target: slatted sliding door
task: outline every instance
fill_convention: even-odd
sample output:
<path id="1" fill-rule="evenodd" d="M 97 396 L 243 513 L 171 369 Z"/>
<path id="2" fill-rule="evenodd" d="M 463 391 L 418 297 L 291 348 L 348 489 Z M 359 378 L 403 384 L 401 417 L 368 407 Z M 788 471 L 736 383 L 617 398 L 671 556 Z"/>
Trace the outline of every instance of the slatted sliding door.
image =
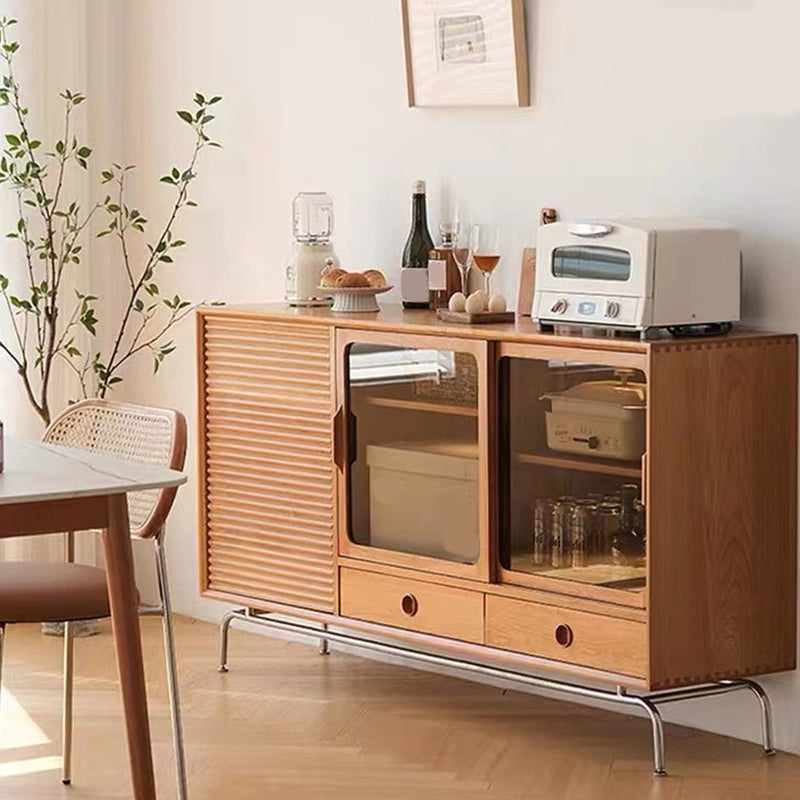
<path id="1" fill-rule="evenodd" d="M 285 323 L 215 311 L 199 315 L 201 450 L 201 585 L 205 593 L 258 607 L 261 600 L 317 610 L 335 610 L 334 529 L 334 480 L 332 464 L 332 392 L 330 327 Z"/>

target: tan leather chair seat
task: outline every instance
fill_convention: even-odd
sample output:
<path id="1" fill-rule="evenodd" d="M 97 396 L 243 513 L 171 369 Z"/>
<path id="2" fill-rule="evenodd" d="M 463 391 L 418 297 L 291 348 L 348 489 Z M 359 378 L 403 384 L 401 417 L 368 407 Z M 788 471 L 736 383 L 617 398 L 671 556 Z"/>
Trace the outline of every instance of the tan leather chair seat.
<path id="1" fill-rule="evenodd" d="M 34 562 L 8 562 L 0 564 L 0 623 L 67 621 L 109 617 L 110 613 L 105 571 L 99 568 L 82 564 Z"/>

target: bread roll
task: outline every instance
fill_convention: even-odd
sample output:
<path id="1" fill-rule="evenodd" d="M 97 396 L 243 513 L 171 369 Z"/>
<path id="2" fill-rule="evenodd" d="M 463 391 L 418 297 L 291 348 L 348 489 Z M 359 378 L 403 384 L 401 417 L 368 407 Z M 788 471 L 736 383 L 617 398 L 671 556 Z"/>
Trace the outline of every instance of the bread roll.
<path id="1" fill-rule="evenodd" d="M 336 284 L 337 287 L 356 288 L 368 288 L 370 284 L 368 280 L 364 275 L 357 273 L 348 273 L 339 277 Z"/>
<path id="2" fill-rule="evenodd" d="M 365 271 L 362 273 L 367 280 L 370 286 L 376 288 L 381 288 L 387 286 L 387 281 L 385 275 L 379 270 L 371 269 Z"/>
<path id="3" fill-rule="evenodd" d="M 337 280 L 348 273 L 344 270 L 339 268 L 334 268 L 325 273 L 322 278 L 320 283 L 321 287 L 330 288 L 337 286 Z"/>

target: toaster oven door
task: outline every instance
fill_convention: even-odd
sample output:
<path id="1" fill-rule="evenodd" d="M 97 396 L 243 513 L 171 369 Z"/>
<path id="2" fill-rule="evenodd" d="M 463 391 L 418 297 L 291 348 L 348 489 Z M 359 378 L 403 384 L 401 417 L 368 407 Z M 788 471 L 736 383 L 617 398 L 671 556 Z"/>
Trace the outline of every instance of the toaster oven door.
<path id="1" fill-rule="evenodd" d="M 540 292 L 561 292 L 572 295 L 600 295 L 643 298 L 652 297 L 654 250 L 655 236 L 649 231 L 611 224 L 604 226 L 588 227 L 589 233 L 581 234 L 582 227 L 557 223 L 540 227 L 538 247 L 536 277 L 536 290 Z"/>

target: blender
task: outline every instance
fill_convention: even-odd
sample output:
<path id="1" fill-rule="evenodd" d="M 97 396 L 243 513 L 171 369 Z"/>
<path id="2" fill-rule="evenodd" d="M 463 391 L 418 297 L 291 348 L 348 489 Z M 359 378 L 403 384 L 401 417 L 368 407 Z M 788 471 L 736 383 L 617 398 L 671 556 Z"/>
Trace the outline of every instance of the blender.
<path id="1" fill-rule="evenodd" d="M 293 306 L 326 306 L 331 304 L 331 297 L 320 286 L 323 272 L 339 266 L 339 261 L 333 250 L 331 239 L 333 227 L 333 205 L 330 196 L 323 192 L 301 192 L 293 200 L 293 228 L 294 242 L 286 270 L 286 301 Z"/>

